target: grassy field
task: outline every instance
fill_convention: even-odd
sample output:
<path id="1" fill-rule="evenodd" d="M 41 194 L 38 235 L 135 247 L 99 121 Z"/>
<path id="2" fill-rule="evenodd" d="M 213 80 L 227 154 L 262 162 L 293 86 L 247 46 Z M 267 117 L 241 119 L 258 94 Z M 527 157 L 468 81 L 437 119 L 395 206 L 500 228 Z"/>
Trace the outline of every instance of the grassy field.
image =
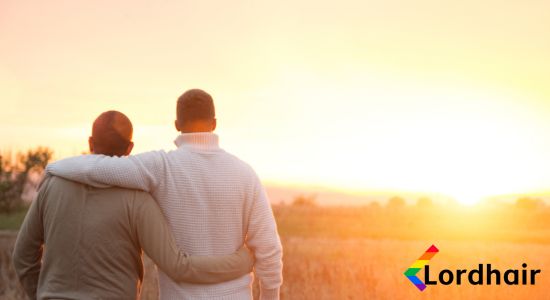
<path id="1" fill-rule="evenodd" d="M 547 234 L 550 221 L 550 213 L 545 209 L 521 210 L 511 207 L 499 209 L 471 209 L 448 209 L 436 208 L 422 209 L 411 207 L 390 210 L 382 207 L 338 208 L 278 206 L 274 208 L 284 248 L 284 284 L 281 291 L 283 299 L 550 299 L 547 285 L 550 281 L 550 238 Z M 428 286 L 425 291 L 419 292 L 402 273 L 433 243 L 441 250 L 429 263 L 434 275 L 443 269 L 474 269 L 481 263 L 490 263 L 503 271 L 507 269 L 521 269 L 521 264 L 526 263 L 529 269 L 542 269 L 535 285 L 521 286 L 494 285 L 474 286 L 469 284 Z M 20 293 L 15 287 L 14 277 L 6 266 L 11 240 L 5 237 L 1 242 L 1 272 L 0 299 L 20 299 Z M 143 292 L 143 299 L 155 299 L 157 294 L 155 273 L 151 263 L 146 261 L 147 271 Z"/>
<path id="2" fill-rule="evenodd" d="M 0 213 L 0 230 L 14 230 L 18 229 L 20 225 L 23 222 L 26 212 L 27 211 L 22 209 L 10 214 Z"/>

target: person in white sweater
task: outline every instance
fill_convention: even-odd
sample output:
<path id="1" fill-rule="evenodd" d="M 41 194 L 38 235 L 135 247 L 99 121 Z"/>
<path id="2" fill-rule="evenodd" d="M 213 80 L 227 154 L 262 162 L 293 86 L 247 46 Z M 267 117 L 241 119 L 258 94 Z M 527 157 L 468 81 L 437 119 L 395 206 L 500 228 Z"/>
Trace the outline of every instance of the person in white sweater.
<path id="1" fill-rule="evenodd" d="M 244 242 L 254 253 L 256 258 L 255 273 L 260 283 L 260 299 L 279 299 L 279 291 L 282 284 L 282 248 L 275 221 L 267 195 L 257 175 L 249 165 L 219 147 L 217 135 L 212 132 L 216 129 L 215 107 L 212 98 L 208 93 L 198 89 L 192 89 L 180 96 L 177 102 L 177 118 L 175 125 L 180 134 L 175 141 L 178 149 L 170 151 L 154 151 L 126 157 L 112 157 L 101 155 L 82 155 L 58 161 L 47 166 L 45 172 L 96 187 L 116 186 L 143 190 L 151 193 L 161 208 L 179 246 L 192 255 L 224 255 L 234 253 Z M 159 271 L 160 299 L 251 299 L 253 275 L 249 274 L 237 279 L 217 284 L 176 283 L 163 273 Z"/>

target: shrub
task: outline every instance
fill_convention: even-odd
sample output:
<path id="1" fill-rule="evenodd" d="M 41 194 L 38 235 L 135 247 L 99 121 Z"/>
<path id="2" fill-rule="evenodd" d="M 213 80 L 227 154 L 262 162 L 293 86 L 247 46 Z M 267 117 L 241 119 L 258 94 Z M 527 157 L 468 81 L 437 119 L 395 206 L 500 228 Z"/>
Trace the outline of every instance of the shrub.
<path id="1" fill-rule="evenodd" d="M 27 183 L 29 175 L 33 173 L 42 173 L 51 158 L 53 153 L 49 148 L 39 147 L 38 148 L 29 150 L 25 153 L 19 152 L 13 157 L 10 152 L 5 155 L 0 155 L 0 213 L 10 213 L 22 205 L 21 196 Z"/>
<path id="2" fill-rule="evenodd" d="M 312 195 L 308 196 L 300 195 L 296 197 L 295 197 L 292 203 L 293 206 L 309 207 L 313 207 L 317 206 L 316 197 L 317 196 Z"/>

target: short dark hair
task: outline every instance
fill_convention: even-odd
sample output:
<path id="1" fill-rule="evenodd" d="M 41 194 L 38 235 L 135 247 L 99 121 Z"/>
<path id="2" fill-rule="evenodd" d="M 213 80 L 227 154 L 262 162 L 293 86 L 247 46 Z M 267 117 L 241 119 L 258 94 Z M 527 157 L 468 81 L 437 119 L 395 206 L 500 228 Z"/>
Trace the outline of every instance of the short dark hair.
<path id="1" fill-rule="evenodd" d="M 92 134 L 94 153 L 98 154 L 102 154 L 110 156 L 121 156 L 126 155 L 127 150 L 132 140 L 133 130 L 132 124 L 128 117 L 122 113 L 117 111 L 107 111 L 97 117 L 93 124 L 92 130 Z"/>
<path id="2" fill-rule="evenodd" d="M 180 124 L 183 124 L 184 122 L 200 120 L 210 120 L 215 118 L 215 109 L 214 105 L 213 100 L 210 94 L 200 89 L 190 89 L 184 93 L 178 98 L 177 105 L 177 119 Z"/>

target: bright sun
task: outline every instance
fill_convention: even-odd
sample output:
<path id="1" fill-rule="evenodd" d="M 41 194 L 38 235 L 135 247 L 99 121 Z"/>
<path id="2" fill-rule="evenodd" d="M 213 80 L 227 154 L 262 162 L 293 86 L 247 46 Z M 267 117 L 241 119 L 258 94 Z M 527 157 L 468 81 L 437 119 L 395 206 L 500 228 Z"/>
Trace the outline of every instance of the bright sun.
<path id="1" fill-rule="evenodd" d="M 535 120 L 532 108 L 527 109 L 512 95 L 491 91 L 454 87 L 445 88 L 434 84 L 411 84 L 409 89 L 397 90 L 393 86 L 407 86 L 401 83 L 381 81 L 371 85 L 366 84 L 356 87 L 331 87 L 330 83 L 322 84 L 317 83 L 314 88 L 302 88 L 293 94 L 289 93 L 282 97 L 296 102 L 303 101 L 302 106 L 315 108 L 314 113 L 301 117 L 299 124 L 287 121 L 290 128 L 287 136 L 294 136 L 298 131 L 309 133 L 307 139 L 291 143 L 298 146 L 290 148 L 293 157 L 304 157 L 292 169 L 293 179 L 297 181 L 304 179 L 323 184 L 353 189 L 377 188 L 425 192 L 432 192 L 450 197 L 464 205 L 473 205 L 490 196 L 531 190 L 540 175 L 536 172 L 541 161 L 547 160 L 532 136 L 540 136 L 542 130 Z M 339 105 L 326 105 L 323 103 L 333 103 L 333 99 L 343 99 Z M 311 90 L 317 90 L 315 97 L 306 97 Z M 302 84 L 306 80 L 295 80 Z M 285 127 L 277 127 L 278 132 Z"/>
<path id="2" fill-rule="evenodd" d="M 483 193 L 474 191 L 465 191 L 463 192 L 456 192 L 453 194 L 450 195 L 452 196 L 454 200 L 463 205 L 470 206 L 472 206 L 478 204 L 482 199 L 488 195 L 483 195 Z"/>

